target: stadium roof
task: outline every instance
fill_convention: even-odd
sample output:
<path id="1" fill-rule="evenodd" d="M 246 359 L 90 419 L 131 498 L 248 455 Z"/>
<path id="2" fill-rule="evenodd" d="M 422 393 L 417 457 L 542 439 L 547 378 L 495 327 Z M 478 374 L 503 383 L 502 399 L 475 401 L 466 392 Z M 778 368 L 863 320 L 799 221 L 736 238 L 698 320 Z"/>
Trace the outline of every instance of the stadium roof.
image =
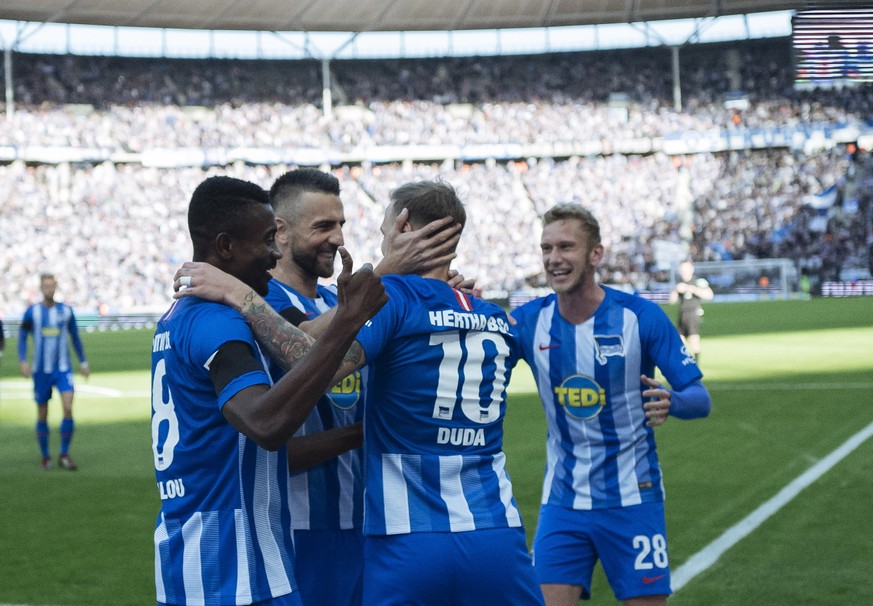
<path id="1" fill-rule="evenodd" d="M 45 23 L 62 23 L 120 26 L 219 30 L 234 30 L 340 32 L 459 30 L 565 26 L 713 17 L 728 15 L 807 8 L 810 3 L 804 0 L 448 0 L 53 0 L 1 0 L 0 19 Z"/>

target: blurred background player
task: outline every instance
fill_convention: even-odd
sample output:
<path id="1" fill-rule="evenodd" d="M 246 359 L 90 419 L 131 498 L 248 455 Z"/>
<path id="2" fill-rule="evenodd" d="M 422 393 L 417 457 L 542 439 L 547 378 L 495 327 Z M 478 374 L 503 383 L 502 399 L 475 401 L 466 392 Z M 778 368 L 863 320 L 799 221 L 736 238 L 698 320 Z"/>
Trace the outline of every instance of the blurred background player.
<path id="1" fill-rule="evenodd" d="M 703 278 L 694 279 L 695 267 L 689 259 L 681 263 L 678 268 L 680 279 L 671 293 L 669 299 L 669 303 L 673 304 L 679 301 L 679 316 L 677 325 L 680 333 L 694 359 L 699 363 L 701 349 L 700 334 L 700 327 L 703 310 L 701 304 L 702 300 L 712 300 L 714 296 L 713 292 L 707 281 Z"/>
<path id="2" fill-rule="evenodd" d="M 0 362 L 2 362 L 2 358 L 4 354 L 5 348 L 5 330 L 3 324 L 2 319 L 0 319 Z"/>
<path id="3" fill-rule="evenodd" d="M 70 344 L 78 357 L 80 372 L 86 379 L 90 373 L 72 307 L 54 300 L 57 284 L 54 274 L 42 273 L 39 278 L 43 300 L 28 307 L 22 318 L 18 343 L 20 371 L 24 378 L 33 377 L 34 395 L 38 411 L 36 435 L 42 457 L 42 469 L 49 470 L 52 465 L 49 446 L 48 405 L 54 387 L 60 394 L 63 411 L 63 416 L 60 426 L 60 446 L 58 463 L 63 468 L 71 471 L 78 468 L 68 453 L 75 427 L 72 410 L 74 391 Z M 32 335 L 34 347 L 32 368 L 27 359 L 27 338 Z"/>
<path id="4" fill-rule="evenodd" d="M 599 224 L 590 212 L 577 205 L 560 204 L 544 214 L 541 246 L 544 269 L 553 294 L 535 300 L 513 311 L 523 356 L 533 371 L 547 420 L 547 463 L 533 552 L 536 574 L 548 606 L 575 606 L 581 597 L 590 597 L 592 572 L 599 558 L 616 597 L 631 606 L 664 604 L 671 589 L 663 502 L 664 493 L 653 428 L 665 422 L 668 414 L 682 419 L 708 416 L 711 404 L 698 367 L 686 352 L 676 330 L 662 310 L 653 302 L 597 284 L 595 272 L 603 257 Z M 653 379 L 656 366 L 673 387 L 665 388 Z"/>

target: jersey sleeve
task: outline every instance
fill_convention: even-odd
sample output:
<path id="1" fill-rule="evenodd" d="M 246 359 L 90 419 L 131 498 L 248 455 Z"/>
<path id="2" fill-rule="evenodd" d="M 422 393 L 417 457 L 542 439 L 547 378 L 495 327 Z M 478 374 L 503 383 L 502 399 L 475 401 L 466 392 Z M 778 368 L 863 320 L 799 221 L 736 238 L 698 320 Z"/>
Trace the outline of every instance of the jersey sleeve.
<path id="1" fill-rule="evenodd" d="M 368 362 L 374 360 L 382 351 L 390 339 L 395 336 L 399 329 L 406 304 L 407 296 L 393 278 L 396 276 L 384 276 L 382 280 L 389 298 L 388 302 L 360 329 L 356 339 L 363 348 Z"/>
<path id="2" fill-rule="evenodd" d="M 70 308 L 70 314 L 68 324 L 68 329 L 74 350 L 81 364 L 85 364 L 86 360 L 84 348 L 79 333 L 76 318 L 72 308 Z"/>
<path id="3" fill-rule="evenodd" d="M 28 335 L 32 332 L 33 322 L 33 307 L 28 307 L 23 316 L 22 319 L 19 331 L 18 342 L 18 350 L 19 360 L 22 362 L 27 359 L 27 345 Z"/>
<path id="4" fill-rule="evenodd" d="M 640 325 L 640 336 L 654 362 L 666 379 L 674 389 L 682 389 L 695 380 L 700 379 L 703 375 L 693 358 L 688 352 L 678 332 L 663 310 L 656 304 L 648 302 L 641 310 Z"/>
<path id="5" fill-rule="evenodd" d="M 236 394 L 248 387 L 261 384 L 270 386 L 271 382 L 264 365 L 264 360 L 247 323 L 236 311 L 222 305 L 210 305 L 210 313 L 201 315 L 188 345 L 192 360 L 208 370 L 215 356 L 224 344 L 236 341 L 246 344 L 254 359 L 260 361 L 258 370 L 246 371 L 229 380 L 220 393 L 217 401 L 220 408 Z"/>

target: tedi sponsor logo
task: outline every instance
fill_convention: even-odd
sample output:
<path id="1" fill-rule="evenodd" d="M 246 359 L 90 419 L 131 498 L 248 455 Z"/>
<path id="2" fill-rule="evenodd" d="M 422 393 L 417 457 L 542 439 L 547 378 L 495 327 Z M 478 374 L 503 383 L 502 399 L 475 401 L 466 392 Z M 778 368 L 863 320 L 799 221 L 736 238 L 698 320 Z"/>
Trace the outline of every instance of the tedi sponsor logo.
<path id="1" fill-rule="evenodd" d="M 568 414 L 574 418 L 587 421 L 596 417 L 604 407 L 606 402 L 605 390 L 593 378 L 583 375 L 572 375 L 564 379 L 562 384 L 553 388 L 556 404 L 564 407 Z"/>
<path id="2" fill-rule="evenodd" d="M 451 444 L 457 446 L 484 446 L 485 442 L 484 429 L 462 428 L 451 428 L 438 427 L 437 444 Z"/>

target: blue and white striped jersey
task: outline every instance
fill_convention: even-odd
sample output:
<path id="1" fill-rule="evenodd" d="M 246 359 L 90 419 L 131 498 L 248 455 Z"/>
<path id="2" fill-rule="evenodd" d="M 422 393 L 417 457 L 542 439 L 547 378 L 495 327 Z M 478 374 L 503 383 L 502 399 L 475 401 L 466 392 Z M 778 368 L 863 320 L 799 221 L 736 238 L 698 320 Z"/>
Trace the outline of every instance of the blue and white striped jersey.
<path id="1" fill-rule="evenodd" d="M 576 509 L 595 509 L 627 506 L 664 500 L 664 494 L 653 429 L 647 426 L 643 406 L 641 374 L 653 377 L 657 366 L 673 388 L 680 389 L 703 376 L 666 315 L 655 303 L 604 286 L 606 296 L 590 319 L 579 325 L 570 324 L 560 316 L 556 294 L 535 300 L 513 311 L 523 357 L 531 366 L 547 419 L 547 464 L 541 502 Z"/>
<path id="2" fill-rule="evenodd" d="M 288 484 L 292 528 L 319 530 L 361 528 L 363 517 L 363 487 L 362 454 L 359 448 L 344 453 L 335 459 L 304 471 L 292 472 Z M 357 372 L 335 386 L 322 397 L 295 436 L 309 435 L 329 429 L 346 426 L 362 420 L 363 409 L 361 372 Z M 268 295 L 264 299 L 279 313 L 293 306 L 310 317 L 316 317 L 337 304 L 335 287 L 317 286 L 317 299 L 310 299 L 277 279 L 270 280 Z M 282 376 L 282 370 L 274 365 L 270 368 L 275 381 Z"/>
<path id="3" fill-rule="evenodd" d="M 71 343 L 81 363 L 86 361 L 84 349 L 79 335 L 75 316 L 71 307 L 63 303 L 58 302 L 47 308 L 42 302 L 29 306 L 23 315 L 18 342 L 19 360 L 23 361 L 27 359 L 27 336 L 33 335 L 34 353 L 31 371 L 37 373 L 70 372 L 72 369 L 70 351 Z"/>
<path id="4" fill-rule="evenodd" d="M 364 534 L 386 535 L 416 532 L 458 532 L 490 528 L 520 527 L 522 523 L 506 468 L 502 445 L 507 383 L 518 356 L 505 314 L 500 307 L 462 294 L 441 281 L 412 276 L 383 276 L 389 302 L 359 331 L 358 340 L 366 352 L 369 375 L 366 392 L 364 454 L 366 480 Z"/>
<path id="5" fill-rule="evenodd" d="M 232 308 L 191 297 L 177 300 L 157 324 L 152 353 L 152 441 L 157 484 L 162 506 L 154 534 L 157 601 L 173 604 L 244 605 L 284 595 L 296 589 L 287 495 L 287 456 L 284 448 L 274 453 L 261 448 L 228 423 L 222 412 L 223 405 L 241 390 L 252 385 L 271 384 L 264 359 L 245 320 Z M 264 370 L 247 372 L 234 379 L 217 396 L 209 372 L 210 363 L 221 345 L 233 341 L 245 342 L 264 366 Z"/>

